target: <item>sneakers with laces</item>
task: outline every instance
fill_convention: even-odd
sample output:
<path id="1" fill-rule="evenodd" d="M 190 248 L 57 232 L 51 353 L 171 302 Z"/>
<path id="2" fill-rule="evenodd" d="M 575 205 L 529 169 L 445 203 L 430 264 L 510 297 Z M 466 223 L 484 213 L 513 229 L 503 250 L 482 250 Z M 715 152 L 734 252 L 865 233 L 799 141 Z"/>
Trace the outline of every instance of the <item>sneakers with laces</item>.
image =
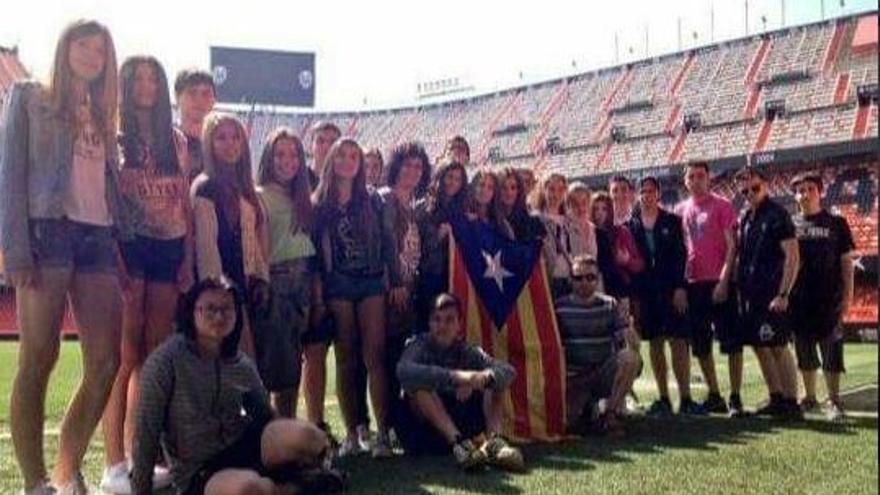
<path id="1" fill-rule="evenodd" d="M 48 482 L 44 480 L 37 483 L 34 487 L 29 490 L 22 490 L 20 495 L 56 495 L 57 493 L 54 487 L 51 486 Z"/>
<path id="2" fill-rule="evenodd" d="M 486 457 L 488 464 L 499 468 L 506 471 L 517 472 L 521 472 L 525 471 L 525 466 L 524 459 L 521 452 L 518 448 L 511 446 L 503 438 L 496 434 L 491 434 L 483 444 L 480 449 Z"/>
<path id="3" fill-rule="evenodd" d="M 389 458 L 393 456 L 393 452 L 389 436 L 387 432 L 380 432 L 377 436 L 371 450 L 372 456 L 374 458 Z"/>
<path id="4" fill-rule="evenodd" d="M 646 413 L 648 416 L 655 417 L 667 417 L 672 415 L 672 408 L 671 403 L 668 398 L 662 396 L 661 398 L 653 402 L 649 408 Z"/>
<path id="5" fill-rule="evenodd" d="M 55 491 L 57 495 L 89 495 L 93 492 L 86 483 L 82 473 L 77 472 L 73 478 L 64 485 L 60 486 L 56 486 Z"/>
<path id="6" fill-rule="evenodd" d="M 698 416 L 702 415 L 706 415 L 707 413 L 701 406 L 688 397 L 681 399 L 678 412 L 679 415 Z"/>
<path id="7" fill-rule="evenodd" d="M 727 404 L 719 393 L 711 393 L 701 405 L 701 408 L 706 412 L 710 414 L 728 414 L 729 410 Z"/>
<path id="8" fill-rule="evenodd" d="M 482 450 L 477 448 L 472 441 L 468 440 L 462 440 L 453 445 L 452 453 L 456 463 L 459 467 L 465 470 L 474 470 L 486 464 L 487 460 L 486 454 Z"/>
<path id="9" fill-rule="evenodd" d="M 828 421 L 833 422 L 839 422 L 845 419 L 845 412 L 842 406 L 839 401 L 829 400 L 826 405 L 825 410 L 825 416 Z"/>

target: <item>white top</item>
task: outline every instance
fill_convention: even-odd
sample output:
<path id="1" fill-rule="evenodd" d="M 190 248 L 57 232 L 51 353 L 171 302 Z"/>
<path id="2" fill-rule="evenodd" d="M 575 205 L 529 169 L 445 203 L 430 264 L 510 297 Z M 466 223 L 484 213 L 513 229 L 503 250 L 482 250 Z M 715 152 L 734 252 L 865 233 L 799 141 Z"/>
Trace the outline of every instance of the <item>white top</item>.
<path id="1" fill-rule="evenodd" d="M 113 225 L 106 199 L 105 187 L 106 175 L 106 150 L 104 140 L 91 121 L 87 106 L 78 110 L 79 124 L 79 130 L 74 143 L 69 181 L 64 206 L 65 213 L 70 220 L 92 225 L 103 226 Z"/>

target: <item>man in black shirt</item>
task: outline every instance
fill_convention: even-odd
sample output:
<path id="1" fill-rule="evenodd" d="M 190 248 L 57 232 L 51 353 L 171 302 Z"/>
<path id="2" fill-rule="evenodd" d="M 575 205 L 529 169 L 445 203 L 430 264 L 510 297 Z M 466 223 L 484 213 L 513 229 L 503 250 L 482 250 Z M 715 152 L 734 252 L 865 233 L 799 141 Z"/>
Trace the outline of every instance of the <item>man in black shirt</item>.
<path id="1" fill-rule="evenodd" d="M 794 220 L 800 252 L 800 265 L 799 276 L 791 295 L 791 314 L 795 337 L 795 348 L 806 394 L 800 406 L 805 412 L 819 410 L 819 405 L 816 399 L 816 372 L 819 367 L 819 358 L 816 348 L 821 349 L 823 374 L 825 378 L 829 401 L 826 413 L 829 420 L 839 420 L 843 414 L 839 398 L 840 376 L 844 371 L 841 321 L 851 302 L 853 291 L 853 266 L 852 253 L 855 248 L 851 232 L 845 219 L 831 214 L 821 207 L 822 179 L 818 174 L 803 174 L 794 178 L 791 185 L 800 209 Z"/>
<path id="2" fill-rule="evenodd" d="M 738 283 L 740 290 L 740 309 L 744 342 L 752 346 L 757 356 L 770 396 L 769 404 L 758 410 L 758 415 L 770 415 L 793 419 L 803 417 L 797 402 L 797 373 L 793 357 L 788 347 L 791 336 L 791 330 L 787 320 L 790 294 L 796 278 L 799 265 L 798 245 L 790 215 L 783 207 L 769 199 L 768 187 L 764 176 L 756 169 L 748 167 L 736 174 L 737 187 L 747 200 L 747 207 L 741 215 L 737 266 Z"/>
<path id="3" fill-rule="evenodd" d="M 685 317 L 687 302 L 685 267 L 687 255 L 681 218 L 659 207 L 660 189 L 658 179 L 648 176 L 639 181 L 639 204 L 625 224 L 632 233 L 637 247 L 645 263 L 645 269 L 633 278 L 633 312 L 638 330 L 642 338 L 650 343 L 650 359 L 660 397 L 649 409 L 649 415 L 662 416 L 672 412 L 668 391 L 665 343 L 670 342 L 673 370 L 679 389 L 679 414 L 701 414 L 705 412 L 692 399 L 690 393 L 690 357 L 688 343 L 689 334 Z"/>

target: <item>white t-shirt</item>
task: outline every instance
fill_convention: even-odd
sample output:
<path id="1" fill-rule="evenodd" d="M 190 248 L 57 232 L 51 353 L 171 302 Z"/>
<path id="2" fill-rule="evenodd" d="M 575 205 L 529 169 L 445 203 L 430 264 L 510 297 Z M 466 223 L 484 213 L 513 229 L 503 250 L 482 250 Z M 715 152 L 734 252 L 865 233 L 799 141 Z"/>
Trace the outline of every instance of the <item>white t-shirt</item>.
<path id="1" fill-rule="evenodd" d="M 82 107 L 77 113 L 80 121 L 78 133 L 74 141 L 73 152 L 67 195 L 64 206 L 67 217 L 71 220 L 91 225 L 106 226 L 113 225 L 107 204 L 105 191 L 106 155 L 106 150 L 103 138 L 93 124 L 87 107 Z"/>

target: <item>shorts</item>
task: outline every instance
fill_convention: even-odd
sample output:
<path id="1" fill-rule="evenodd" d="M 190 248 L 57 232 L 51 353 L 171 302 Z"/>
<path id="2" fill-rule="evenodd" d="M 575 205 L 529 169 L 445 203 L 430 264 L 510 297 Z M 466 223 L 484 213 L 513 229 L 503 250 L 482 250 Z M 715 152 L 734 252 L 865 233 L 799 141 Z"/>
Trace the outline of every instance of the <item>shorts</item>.
<path id="1" fill-rule="evenodd" d="M 340 299 L 357 303 L 367 298 L 385 294 L 386 290 L 386 285 L 381 274 L 375 275 L 353 276 L 337 272 L 332 272 L 324 275 L 324 298 L 328 301 L 332 299 Z"/>
<path id="2" fill-rule="evenodd" d="M 41 219 L 30 221 L 30 241 L 35 263 L 38 267 L 71 268 L 81 273 L 117 274 L 117 244 L 111 227 L 89 225 L 65 219 Z"/>
<path id="3" fill-rule="evenodd" d="M 591 370 L 568 370 L 566 380 L 566 399 L 568 430 L 573 432 L 579 430 L 582 426 L 590 423 L 594 409 L 600 399 L 610 398 L 617 371 L 617 356 L 615 355 L 606 360 L 603 364 Z"/>
<path id="4" fill-rule="evenodd" d="M 727 354 L 742 353 L 742 340 L 736 337 L 737 319 L 737 309 L 735 287 L 729 287 L 727 300 L 719 304 L 713 303 L 712 294 L 717 281 L 691 283 L 688 287 L 688 323 L 693 355 L 699 358 L 711 356 L 713 336 L 719 341 L 722 353 Z"/>
<path id="5" fill-rule="evenodd" d="M 271 301 L 269 309 L 265 314 L 255 315 L 253 322 L 253 329 L 256 363 L 263 383 L 270 392 L 299 388 L 302 360 L 301 335 L 307 331 L 310 298 L 311 276 L 305 261 L 301 260 L 271 266 L 270 271 L 270 283 Z"/>
<path id="6" fill-rule="evenodd" d="M 334 341 L 336 333 L 335 321 L 329 310 L 326 310 L 323 317 L 316 326 L 307 325 L 307 330 L 301 336 L 301 344 L 304 346 L 323 344 L 328 345 Z"/>
<path id="7" fill-rule="evenodd" d="M 410 455 L 436 455 L 449 454 L 452 447 L 438 429 L 411 409 L 408 398 L 404 396 L 405 405 L 399 409 L 398 418 L 394 418 L 395 431 L 406 453 Z M 483 405 L 483 394 L 475 392 L 464 402 L 458 401 L 452 393 L 438 393 L 449 416 L 460 432 L 463 438 L 470 439 L 485 432 L 486 426 Z"/>
<path id="8" fill-rule="evenodd" d="M 792 328 L 796 336 L 804 336 L 817 341 L 838 339 L 843 337 L 843 332 L 840 324 L 842 319 L 840 311 L 830 310 L 823 306 L 824 302 L 816 301 L 811 305 L 804 303 L 794 303 L 789 306 L 790 319 Z"/>
<path id="9" fill-rule="evenodd" d="M 178 270 L 184 258 L 185 248 L 184 243 L 186 239 L 182 238 L 167 240 L 157 239 L 141 236 L 136 236 L 135 240 L 123 242 L 120 246 L 127 273 L 131 277 L 150 282 L 176 283 Z"/>
<path id="10" fill-rule="evenodd" d="M 758 348 L 767 347 L 781 347 L 787 345 L 791 340 L 792 334 L 787 312 L 778 313 L 770 311 L 769 306 L 771 299 L 766 299 L 751 301 L 741 296 L 739 302 L 742 333 L 742 344 Z"/>
<path id="11" fill-rule="evenodd" d="M 202 465 L 192 477 L 188 486 L 182 493 L 186 495 L 203 495 L 206 486 L 213 475 L 225 469 L 244 469 L 256 471 L 262 476 L 269 476 L 268 470 L 262 463 L 262 434 L 269 421 L 253 421 L 232 444 Z"/>
<path id="12" fill-rule="evenodd" d="M 817 339 L 812 336 L 799 333 L 795 335 L 795 348 L 798 364 L 798 368 L 803 371 L 814 371 L 820 368 L 819 353 L 821 351 L 821 367 L 823 372 L 832 373 L 845 373 L 843 345 L 843 338 L 832 335 L 824 339 Z"/>
<path id="13" fill-rule="evenodd" d="M 636 328 L 643 339 L 649 341 L 661 338 L 687 339 L 689 335 L 686 318 L 675 311 L 672 301 L 674 295 L 670 292 L 663 294 L 646 294 L 634 296 L 632 300 L 632 308 Z"/>

